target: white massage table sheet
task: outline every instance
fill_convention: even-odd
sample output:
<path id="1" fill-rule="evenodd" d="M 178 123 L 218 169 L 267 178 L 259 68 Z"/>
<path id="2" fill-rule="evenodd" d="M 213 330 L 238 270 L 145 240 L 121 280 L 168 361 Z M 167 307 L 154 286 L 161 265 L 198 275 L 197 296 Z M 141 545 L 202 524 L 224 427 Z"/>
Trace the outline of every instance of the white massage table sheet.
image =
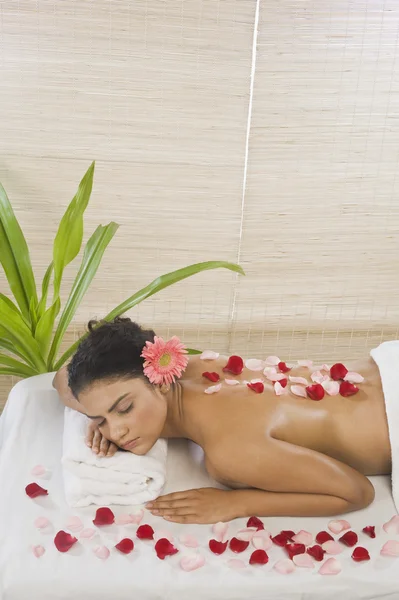
<path id="1" fill-rule="evenodd" d="M 82 600 L 116 600 L 196 599 L 263 600 L 267 598 L 290 600 L 308 599 L 327 600 L 358 598 L 371 599 L 382 598 L 399 599 L 399 559 L 381 558 L 378 551 L 389 536 L 381 530 L 381 525 L 395 514 L 388 477 L 372 478 L 376 488 L 376 499 L 372 506 L 347 516 L 355 531 L 360 532 L 365 525 L 377 525 L 378 536 L 374 541 L 360 533 L 359 542 L 367 547 L 372 557 L 368 563 L 356 563 L 350 558 L 351 548 L 338 557 L 344 568 L 338 576 L 320 576 L 315 570 L 299 569 L 291 575 L 281 575 L 271 569 L 276 560 L 285 557 L 282 548 L 274 547 L 269 551 L 270 563 L 263 567 L 248 567 L 243 571 L 234 571 L 226 565 L 228 559 L 236 556 L 228 549 L 223 556 L 214 556 L 207 547 L 211 534 L 211 525 L 180 525 L 168 523 L 147 513 L 142 523 L 148 522 L 157 530 L 167 530 L 173 533 L 176 541 L 182 531 L 194 534 L 200 542 L 200 552 L 206 556 L 206 565 L 197 571 L 185 572 L 178 567 L 181 556 L 191 551 L 178 543 L 180 553 L 163 561 L 156 557 L 152 542 L 143 542 L 135 538 L 135 525 L 120 527 L 113 525 L 100 531 L 101 542 L 97 539 L 78 543 L 66 554 L 59 553 L 53 545 L 54 532 L 65 527 L 66 518 L 74 513 L 82 518 L 86 527 L 90 527 L 95 511 L 95 506 L 73 511 L 65 504 L 60 464 L 64 409 L 51 385 L 52 376 L 47 374 L 21 382 L 13 389 L 0 422 L 0 600 L 55 600 L 59 599 Z M 169 441 L 167 492 L 216 484 L 206 474 L 196 446 L 181 440 Z M 315 534 L 327 526 L 329 518 L 263 518 L 266 528 L 276 535 L 281 529 L 308 530 Z M 35 479 L 49 490 L 49 496 L 31 500 L 23 491 L 28 482 L 35 481 L 30 470 L 38 463 L 51 469 L 51 477 L 46 481 Z M 102 543 L 110 548 L 123 537 L 132 537 L 135 542 L 135 551 L 126 557 L 113 549 L 107 561 L 99 560 L 91 550 L 95 544 Z M 46 516 L 55 526 L 50 535 L 37 531 L 32 523 L 39 516 Z M 31 544 L 42 544 L 47 552 L 39 559 L 32 555 Z M 240 519 L 230 524 L 231 532 L 246 526 L 246 519 Z M 112 507 L 116 515 L 130 511 L 124 507 Z M 249 562 L 250 548 L 237 557 Z"/>

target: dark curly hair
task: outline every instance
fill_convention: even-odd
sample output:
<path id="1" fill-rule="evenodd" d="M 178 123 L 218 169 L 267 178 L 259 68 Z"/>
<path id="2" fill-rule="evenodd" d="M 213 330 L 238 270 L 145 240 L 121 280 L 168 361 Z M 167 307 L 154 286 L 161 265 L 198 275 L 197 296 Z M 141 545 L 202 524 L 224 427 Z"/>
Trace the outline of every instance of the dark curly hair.
<path id="1" fill-rule="evenodd" d="M 129 318 L 116 317 L 112 322 L 91 320 L 88 324 L 88 334 L 80 343 L 77 350 L 67 368 L 68 374 L 68 384 L 76 399 L 81 391 L 97 380 L 110 380 L 118 378 L 136 378 L 141 377 L 148 383 L 148 379 L 143 374 L 144 358 L 140 356 L 146 341 L 154 341 L 155 332 L 151 330 L 145 330 Z"/>

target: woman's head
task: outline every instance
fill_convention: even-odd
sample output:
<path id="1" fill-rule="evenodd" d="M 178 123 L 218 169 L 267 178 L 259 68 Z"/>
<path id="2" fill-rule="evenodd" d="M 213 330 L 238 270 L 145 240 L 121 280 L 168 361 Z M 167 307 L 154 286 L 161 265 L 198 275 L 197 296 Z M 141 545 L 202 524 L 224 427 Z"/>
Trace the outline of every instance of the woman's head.
<path id="1" fill-rule="evenodd" d="M 84 410 L 89 417 L 94 417 L 103 435 L 121 447 L 132 441 L 137 440 L 128 449 L 138 454 L 145 454 L 161 435 L 165 423 L 167 410 L 165 398 L 158 387 L 151 384 L 143 373 L 144 358 L 140 356 L 146 341 L 154 341 L 155 333 L 151 330 L 145 330 L 128 318 L 117 318 L 110 322 L 103 322 L 99 324 L 95 321 L 90 321 L 88 325 L 89 333 L 80 344 L 68 367 L 68 383 L 74 395 L 82 405 Z"/>

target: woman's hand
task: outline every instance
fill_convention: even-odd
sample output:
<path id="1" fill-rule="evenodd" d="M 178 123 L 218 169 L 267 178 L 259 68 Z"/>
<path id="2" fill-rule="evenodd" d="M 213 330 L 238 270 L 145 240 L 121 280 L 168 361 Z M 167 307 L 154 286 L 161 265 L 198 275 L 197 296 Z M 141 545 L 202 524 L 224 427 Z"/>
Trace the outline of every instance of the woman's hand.
<path id="1" fill-rule="evenodd" d="M 105 438 L 99 430 L 95 423 L 90 423 L 88 429 L 86 439 L 86 444 L 91 448 L 93 452 L 97 454 L 101 457 L 111 457 L 115 454 L 118 449 L 116 445 Z"/>
<path id="2" fill-rule="evenodd" d="M 158 497 L 156 500 L 146 504 L 146 507 L 153 515 L 160 516 L 169 521 L 179 523 L 195 523 L 210 524 L 222 521 L 224 522 L 229 521 L 237 517 L 237 510 L 232 500 L 231 492 L 214 488 L 200 488 L 173 493 Z"/>

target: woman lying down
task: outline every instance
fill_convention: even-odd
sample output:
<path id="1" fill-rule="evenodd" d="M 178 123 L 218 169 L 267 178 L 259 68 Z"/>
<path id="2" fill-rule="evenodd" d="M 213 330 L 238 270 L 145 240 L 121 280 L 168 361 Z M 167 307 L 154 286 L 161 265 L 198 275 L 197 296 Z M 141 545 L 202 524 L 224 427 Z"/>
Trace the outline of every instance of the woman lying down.
<path id="1" fill-rule="evenodd" d="M 186 438 L 201 446 L 205 455 L 205 464 L 210 476 L 232 489 L 200 488 L 161 496 L 146 506 L 152 513 L 175 523 L 212 523 L 250 516 L 330 516 L 367 507 L 374 500 L 374 489 L 366 475 L 390 474 L 391 470 L 391 450 L 386 410 L 379 369 L 373 358 L 316 368 L 307 361 L 298 361 L 301 366 L 291 368 L 272 355 L 264 361 L 249 360 L 244 367 L 240 357 L 223 357 L 211 352 L 189 356 L 176 336 L 167 342 L 127 318 L 117 318 L 111 323 L 89 323 L 89 335 L 83 340 L 68 366 L 57 373 L 53 383 L 65 405 L 84 413 L 92 420 L 87 441 L 100 456 L 110 456 L 119 448 L 140 455 L 147 453 L 159 438 Z M 374 351 L 378 356 L 385 347 L 399 342 L 386 342 Z"/>

